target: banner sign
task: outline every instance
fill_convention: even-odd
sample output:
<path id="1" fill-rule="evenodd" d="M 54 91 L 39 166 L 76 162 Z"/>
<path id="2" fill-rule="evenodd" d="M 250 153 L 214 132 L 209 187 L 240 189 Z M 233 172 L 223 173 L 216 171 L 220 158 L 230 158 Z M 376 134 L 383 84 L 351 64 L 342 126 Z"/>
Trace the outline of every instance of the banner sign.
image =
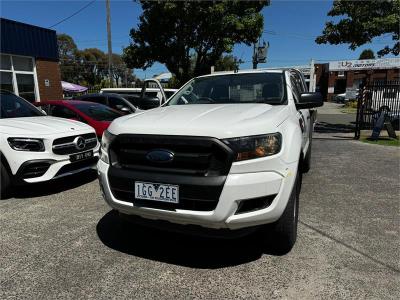
<path id="1" fill-rule="evenodd" d="M 377 69 L 389 69 L 400 68 L 400 58 L 388 58 L 386 59 L 375 59 L 359 60 L 355 60 L 335 61 L 329 62 L 329 71 L 343 71 L 354 70 Z"/>

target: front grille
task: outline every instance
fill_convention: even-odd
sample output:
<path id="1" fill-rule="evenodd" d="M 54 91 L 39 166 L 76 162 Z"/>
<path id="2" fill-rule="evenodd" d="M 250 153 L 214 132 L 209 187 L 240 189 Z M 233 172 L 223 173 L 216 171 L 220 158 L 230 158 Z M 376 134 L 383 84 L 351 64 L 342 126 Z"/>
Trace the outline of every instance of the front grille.
<path id="1" fill-rule="evenodd" d="M 73 154 L 76 153 L 92 149 L 97 146 L 97 137 L 95 133 L 88 133 L 90 134 L 77 135 L 60 138 L 54 140 L 53 145 L 53 153 L 61 155 Z M 83 148 L 82 149 L 78 149 L 75 144 L 74 141 L 77 137 L 81 137 L 85 140 L 85 144 Z"/>
<path id="2" fill-rule="evenodd" d="M 22 167 L 22 168 L 19 172 L 20 177 L 25 179 L 39 177 L 44 175 L 49 168 L 51 164 L 50 162 L 34 162 Z"/>
<path id="3" fill-rule="evenodd" d="M 93 157 L 88 159 L 68 164 L 64 166 L 59 170 L 55 176 L 55 177 L 70 173 L 78 170 L 88 168 L 93 166 L 97 163 L 98 159 L 98 157 Z"/>
<path id="4" fill-rule="evenodd" d="M 194 176 L 217 176 L 226 175 L 229 171 L 232 161 L 233 156 L 231 151 L 227 146 L 217 139 L 204 137 L 157 136 L 149 135 L 120 135 L 112 144 L 110 148 L 110 156 L 113 165 L 124 169 L 138 170 L 146 172 L 163 173 L 184 174 Z M 150 161 L 145 157 L 150 151 L 159 149 L 168 150 L 174 154 L 172 162 L 163 163 Z"/>
<path id="5" fill-rule="evenodd" d="M 140 135 L 119 135 L 112 143 L 110 147 L 110 153 L 111 164 L 108 175 L 111 190 L 114 196 L 120 200 L 132 203 L 136 206 L 147 207 L 168 210 L 180 209 L 202 211 L 213 211 L 216 207 L 233 159 L 233 153 L 225 144 L 214 138 L 198 137 Z M 134 181 L 141 181 L 179 185 L 179 204 L 135 199 Z M 150 162 L 146 157 L 149 152 L 158 149 L 168 150 L 174 154 L 172 162 Z"/>

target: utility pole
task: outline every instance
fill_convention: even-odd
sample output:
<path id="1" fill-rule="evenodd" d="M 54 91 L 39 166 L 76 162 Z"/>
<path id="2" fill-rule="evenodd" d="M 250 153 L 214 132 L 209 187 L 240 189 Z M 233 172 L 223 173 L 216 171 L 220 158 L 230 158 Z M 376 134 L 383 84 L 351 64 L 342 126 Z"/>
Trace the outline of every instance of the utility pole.
<path id="1" fill-rule="evenodd" d="M 257 56 L 256 43 L 254 43 L 253 54 L 252 60 L 253 64 L 253 69 L 257 69 Z"/>
<path id="2" fill-rule="evenodd" d="M 259 39 L 257 46 L 256 44 L 254 44 L 253 57 L 253 69 L 257 69 L 258 62 L 259 63 L 266 63 L 267 56 L 267 52 L 269 47 L 269 42 L 265 43 L 265 41 L 264 40 L 262 46 Z"/>
<path id="3" fill-rule="evenodd" d="M 112 53 L 111 34 L 111 26 L 110 7 L 110 0 L 106 0 L 106 5 L 107 25 L 107 30 L 108 50 L 108 67 L 109 83 L 109 87 L 113 87 L 112 65 Z"/>

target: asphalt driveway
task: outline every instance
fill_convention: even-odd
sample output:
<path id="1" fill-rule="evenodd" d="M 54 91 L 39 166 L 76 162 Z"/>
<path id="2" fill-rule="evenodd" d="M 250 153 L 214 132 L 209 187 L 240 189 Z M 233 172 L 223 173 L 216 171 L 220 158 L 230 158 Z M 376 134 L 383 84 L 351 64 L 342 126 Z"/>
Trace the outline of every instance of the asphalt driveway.
<path id="1" fill-rule="evenodd" d="M 117 223 L 116 216 L 102 201 L 95 173 L 87 173 L 59 181 L 20 190 L 15 198 L 0 201 L 0 299 L 98 298 L 179 299 L 202 298 L 206 299 L 263 298 L 315 299 L 340 298 L 399 299 L 400 293 L 399 234 L 400 222 L 399 201 L 400 191 L 399 168 L 400 154 L 398 148 L 371 145 L 349 140 L 321 139 L 315 138 L 313 146 L 313 164 L 311 172 L 304 176 L 300 201 L 300 220 L 298 241 L 291 253 L 278 257 L 259 248 L 250 237 L 234 240 L 220 240 L 190 237 L 136 226 L 124 231 Z"/>

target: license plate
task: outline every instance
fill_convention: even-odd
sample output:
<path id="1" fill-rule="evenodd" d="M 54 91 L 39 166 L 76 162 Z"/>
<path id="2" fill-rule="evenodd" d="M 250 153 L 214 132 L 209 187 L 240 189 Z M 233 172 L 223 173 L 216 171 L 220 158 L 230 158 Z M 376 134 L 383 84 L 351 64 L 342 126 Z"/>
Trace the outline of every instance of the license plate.
<path id="1" fill-rule="evenodd" d="M 70 161 L 73 162 L 84 160 L 93 157 L 93 151 L 91 150 L 89 151 L 72 155 L 70 155 Z"/>
<path id="2" fill-rule="evenodd" d="M 165 184 L 154 183 L 135 181 L 135 198 L 138 199 L 158 201 L 164 202 L 175 203 L 179 203 L 179 186 L 175 185 Z"/>

